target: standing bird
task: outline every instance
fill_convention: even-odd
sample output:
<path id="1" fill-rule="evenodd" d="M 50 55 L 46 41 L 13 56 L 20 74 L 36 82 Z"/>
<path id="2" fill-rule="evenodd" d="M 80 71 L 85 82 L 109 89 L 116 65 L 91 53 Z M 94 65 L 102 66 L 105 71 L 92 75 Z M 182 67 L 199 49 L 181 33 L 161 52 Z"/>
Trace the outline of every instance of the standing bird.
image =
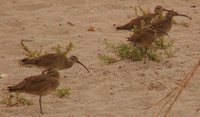
<path id="1" fill-rule="evenodd" d="M 172 18 L 175 16 L 182 16 L 190 19 L 191 21 L 192 18 L 186 15 L 182 14 L 180 14 L 172 10 L 169 10 L 166 15 L 165 18 L 162 19 L 152 23 L 151 25 L 154 27 L 155 27 L 156 31 L 157 30 L 163 31 L 161 32 L 159 32 L 158 31 L 157 36 L 160 37 L 164 36 L 164 33 L 161 33 L 164 32 L 168 33 L 171 29 L 173 23 L 172 20 L 173 22 Z"/>
<path id="2" fill-rule="evenodd" d="M 72 67 L 74 63 L 78 63 L 84 67 L 88 72 L 89 74 L 89 71 L 86 66 L 79 61 L 77 57 L 73 55 L 68 58 L 63 54 L 59 54 L 58 53 L 54 54 L 48 54 L 41 56 L 31 59 L 27 59 L 27 58 L 21 60 L 21 63 L 24 65 L 34 65 L 36 66 L 45 68 L 49 69 L 54 68 L 58 70 L 67 69 Z"/>
<path id="3" fill-rule="evenodd" d="M 162 31 L 154 29 L 156 28 L 151 25 L 146 27 L 142 29 L 141 29 L 136 32 L 130 37 L 128 37 L 128 41 L 132 42 L 135 45 L 140 48 L 144 48 L 145 49 L 144 54 L 145 58 L 144 63 L 146 63 L 147 54 L 147 50 L 152 44 L 157 37 L 158 32 L 159 33 L 162 33 L 168 35 L 168 34 Z"/>
<path id="4" fill-rule="evenodd" d="M 40 75 L 36 75 L 25 78 L 22 82 L 18 83 L 17 85 L 8 87 L 8 91 L 11 92 L 27 93 L 29 94 L 38 95 L 39 97 L 39 99 L 40 113 L 43 114 L 41 100 L 42 96 L 48 94 L 54 90 L 59 86 L 60 82 L 60 78 L 59 74 L 56 70 L 52 69 L 50 69 L 43 71 Z"/>
<path id="5" fill-rule="evenodd" d="M 128 23 L 122 26 L 119 26 L 115 28 L 118 30 L 131 30 L 135 25 L 138 29 L 139 28 L 143 27 L 142 26 L 141 27 L 142 23 L 143 20 L 145 25 L 148 25 L 152 22 L 153 18 L 154 20 L 157 16 L 159 20 L 162 16 L 162 12 L 164 11 L 168 11 L 169 10 L 165 9 L 161 6 L 156 6 L 154 10 L 154 13 L 150 13 L 142 16 L 140 16 L 132 20 Z"/>

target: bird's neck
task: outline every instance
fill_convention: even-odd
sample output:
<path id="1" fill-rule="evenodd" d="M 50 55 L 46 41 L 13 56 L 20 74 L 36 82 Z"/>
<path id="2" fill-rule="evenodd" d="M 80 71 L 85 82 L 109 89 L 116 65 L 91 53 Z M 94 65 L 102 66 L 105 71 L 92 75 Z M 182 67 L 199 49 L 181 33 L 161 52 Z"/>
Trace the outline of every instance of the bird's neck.
<path id="1" fill-rule="evenodd" d="M 174 17 L 166 17 L 166 20 L 172 21 L 172 18 Z"/>
<path id="2" fill-rule="evenodd" d="M 73 66 L 74 62 L 72 60 L 68 59 L 66 59 L 64 66 L 64 68 L 69 68 Z"/>

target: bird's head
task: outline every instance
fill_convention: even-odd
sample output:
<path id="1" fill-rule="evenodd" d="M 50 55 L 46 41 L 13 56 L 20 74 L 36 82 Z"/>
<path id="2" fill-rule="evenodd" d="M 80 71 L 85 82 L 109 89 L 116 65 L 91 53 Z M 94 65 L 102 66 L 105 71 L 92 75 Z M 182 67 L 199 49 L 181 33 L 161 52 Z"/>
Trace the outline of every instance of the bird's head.
<path id="1" fill-rule="evenodd" d="M 166 9 L 159 5 L 157 6 L 156 6 L 154 10 L 155 14 L 159 15 L 162 14 L 163 11 L 170 11 Z"/>
<path id="2" fill-rule="evenodd" d="M 88 72 L 89 74 L 89 71 L 85 65 L 79 61 L 77 56 L 72 55 L 68 58 L 74 63 L 77 63 L 83 66 Z"/>
<path id="3" fill-rule="evenodd" d="M 182 14 L 180 14 L 172 10 L 169 10 L 166 15 L 166 18 L 173 18 L 175 16 L 180 16 L 185 17 L 191 20 L 192 20 L 192 18 L 186 15 Z"/>

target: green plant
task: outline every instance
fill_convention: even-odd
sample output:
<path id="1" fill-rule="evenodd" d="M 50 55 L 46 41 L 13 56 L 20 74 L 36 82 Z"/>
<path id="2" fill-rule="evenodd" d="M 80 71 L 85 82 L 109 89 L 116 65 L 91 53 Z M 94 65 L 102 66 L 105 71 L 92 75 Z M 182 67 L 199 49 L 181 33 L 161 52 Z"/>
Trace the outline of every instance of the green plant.
<path id="1" fill-rule="evenodd" d="M 105 43 L 107 47 L 107 48 L 111 48 L 115 54 L 116 56 L 120 58 L 119 60 L 115 61 L 116 63 L 117 61 L 126 59 L 134 61 L 139 61 L 143 60 L 145 55 L 144 50 L 144 49 L 137 47 L 130 43 L 126 43 L 122 42 L 117 44 L 115 44 L 108 42 L 105 38 Z M 147 55 L 148 59 L 154 61 L 158 61 L 160 60 L 160 56 L 157 54 L 156 50 L 150 49 L 147 50 Z M 113 58 L 115 58 L 115 60 L 116 60 L 116 57 L 109 58 L 108 57 L 110 56 L 104 55 L 104 60 L 102 61 L 112 61 L 110 60 L 114 61 Z M 102 60 L 101 57 L 100 59 Z"/>
<path id="2" fill-rule="evenodd" d="M 166 58 L 170 58 L 175 57 L 175 53 L 180 49 L 175 49 L 171 47 L 167 49 L 164 49 L 165 55 L 168 57 Z"/>
<path id="3" fill-rule="evenodd" d="M 134 46 L 131 44 L 129 44 L 121 42 L 122 43 L 119 43 L 116 47 L 114 51 L 115 51 L 116 55 L 120 57 L 122 60 L 125 59 L 129 59 L 135 61 L 139 61 L 143 59 L 144 55 L 143 51 L 139 48 L 135 46 Z"/>
<path id="4" fill-rule="evenodd" d="M 21 40 L 20 45 L 21 43 L 22 48 L 25 52 L 25 56 L 28 58 L 34 58 L 40 56 L 42 51 L 42 46 L 41 46 L 39 51 L 35 50 L 34 51 L 29 49 L 28 46 L 27 47 L 24 43 L 24 40 Z"/>
<path id="5" fill-rule="evenodd" d="M 153 44 L 153 47 L 157 49 L 167 49 L 172 47 L 174 43 L 174 41 L 165 41 L 167 40 L 163 38 L 159 38 L 155 40 Z"/>
<path id="6" fill-rule="evenodd" d="M 41 56 L 42 51 L 42 47 L 41 45 L 40 50 L 30 50 L 29 47 L 24 44 L 24 40 L 21 40 L 20 45 L 21 43 L 22 48 L 25 52 L 26 59 L 27 58 L 33 58 Z M 60 46 L 60 44 L 56 45 L 58 46 L 52 47 L 52 51 L 53 50 L 57 53 L 63 54 L 66 55 L 70 52 L 68 51 L 71 51 L 74 46 L 71 42 L 67 45 L 66 44 L 65 50 L 61 50 L 65 47 Z M 46 54 L 47 54 L 46 50 L 45 53 Z"/>
<path id="7" fill-rule="evenodd" d="M 157 50 L 153 49 L 149 49 L 147 53 L 148 57 L 148 59 L 154 61 L 159 62 L 162 58 L 161 59 L 161 54 L 157 54 Z"/>
<path id="8" fill-rule="evenodd" d="M 149 11 L 145 10 L 140 6 L 138 6 L 139 9 L 142 14 L 143 15 L 145 15 L 150 12 Z"/>
<path id="9" fill-rule="evenodd" d="M 116 57 L 109 56 L 104 54 L 100 54 L 98 55 L 99 59 L 100 59 L 105 62 L 109 64 L 118 62 L 119 60 L 118 61 Z"/>
<path id="10" fill-rule="evenodd" d="M 71 51 L 74 46 L 71 42 L 67 45 L 66 44 L 65 50 L 61 50 L 65 47 L 60 46 L 60 44 L 56 45 L 58 46 L 52 47 L 52 50 L 56 51 L 56 53 L 58 53 L 62 54 L 67 55 L 69 51 Z"/>
<path id="11" fill-rule="evenodd" d="M 1 94 L 1 98 L 0 102 L 1 104 L 5 104 L 5 105 L 10 107 L 16 105 L 16 102 L 14 101 L 13 100 L 14 95 L 9 94 L 4 92 L 5 93 Z"/>
<path id="12" fill-rule="evenodd" d="M 31 100 L 27 100 L 27 99 L 21 96 L 20 96 L 18 100 L 18 101 L 20 104 L 28 106 L 33 105 L 33 102 Z"/>
<path id="13" fill-rule="evenodd" d="M 70 94 L 70 90 L 72 89 L 68 88 L 58 88 L 60 89 L 56 89 L 55 93 L 56 91 L 56 96 L 60 98 L 67 97 L 69 98 Z"/>
<path id="14" fill-rule="evenodd" d="M 33 105 L 32 101 L 30 100 L 25 99 L 24 97 L 18 95 L 20 94 L 16 93 L 16 95 L 11 94 L 5 91 L 4 91 L 1 96 L 0 104 L 1 102 L 1 104 L 5 104 L 7 106 L 12 107 L 13 106 L 24 105 L 28 106 Z"/>
<path id="15" fill-rule="evenodd" d="M 156 49 L 160 49 L 164 50 L 164 54 L 165 54 L 167 58 L 175 57 L 175 53 L 179 50 L 178 49 L 174 49 L 174 41 L 173 40 L 171 41 L 167 41 L 163 38 L 158 38 L 160 39 L 155 40 L 154 44 L 153 42 L 153 47 Z"/>

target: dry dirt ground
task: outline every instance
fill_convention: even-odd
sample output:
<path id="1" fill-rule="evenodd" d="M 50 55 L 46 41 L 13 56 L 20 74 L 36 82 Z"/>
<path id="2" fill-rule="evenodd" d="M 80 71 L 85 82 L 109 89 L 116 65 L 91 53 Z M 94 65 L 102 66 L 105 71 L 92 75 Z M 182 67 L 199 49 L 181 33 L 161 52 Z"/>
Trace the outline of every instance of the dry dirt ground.
<path id="1" fill-rule="evenodd" d="M 51 51 L 51 47 L 59 44 L 64 45 L 72 42 L 75 46 L 70 53 L 78 56 L 80 60 L 88 67 L 91 73 L 89 74 L 79 65 L 74 65 L 71 69 L 59 71 L 62 77 L 62 81 L 60 87 L 67 87 L 71 88 L 71 95 L 69 99 L 65 98 L 61 99 L 52 94 L 43 97 L 44 116 L 39 114 L 38 97 L 26 94 L 22 94 L 24 97 L 33 101 L 34 105 L 30 106 L 23 106 L 7 107 L 4 105 L 0 105 L 0 117 L 36 117 L 40 116 L 45 117 L 153 117 L 159 108 L 153 108 L 147 111 L 144 109 L 154 103 L 163 97 L 176 86 L 179 81 L 184 78 L 185 74 L 189 72 L 199 59 L 200 51 L 200 45 L 199 41 L 200 31 L 200 0 L 0 0 L 0 70 L 1 74 L 9 74 L 9 77 L 0 79 L 0 89 L 5 89 L 6 87 L 17 83 L 27 76 L 33 75 L 41 73 L 41 69 L 22 67 L 18 65 L 18 60 L 24 57 L 23 51 L 20 45 L 20 40 L 26 39 L 34 41 L 26 44 L 31 48 L 38 49 L 42 45 L 45 51 Z M 105 38 L 116 43 L 126 40 L 124 39 L 132 33 L 125 31 L 115 31 L 113 24 L 119 25 L 130 21 L 129 16 L 134 16 L 134 7 L 141 5 L 142 8 L 153 10 L 156 5 L 161 5 L 166 8 L 175 10 L 182 13 L 192 16 L 193 20 L 189 21 L 188 19 L 180 17 L 174 18 L 178 21 L 186 21 L 190 24 L 188 28 L 177 25 L 172 27 L 169 39 L 174 40 L 176 48 L 180 48 L 175 57 L 171 58 L 165 58 L 158 63 L 149 61 L 146 65 L 142 62 L 122 61 L 109 65 L 98 59 L 98 53 L 110 53 L 103 42 Z M 200 116 L 200 113 L 194 113 L 200 106 L 200 80 L 199 76 L 200 72 L 197 72 L 187 87 L 183 92 L 170 113 L 169 117 L 179 117 Z M 87 31 L 89 27 L 94 27 L 94 32 Z M 74 23 L 72 27 L 68 22 Z M 195 8 L 191 7 L 195 4 Z"/>

